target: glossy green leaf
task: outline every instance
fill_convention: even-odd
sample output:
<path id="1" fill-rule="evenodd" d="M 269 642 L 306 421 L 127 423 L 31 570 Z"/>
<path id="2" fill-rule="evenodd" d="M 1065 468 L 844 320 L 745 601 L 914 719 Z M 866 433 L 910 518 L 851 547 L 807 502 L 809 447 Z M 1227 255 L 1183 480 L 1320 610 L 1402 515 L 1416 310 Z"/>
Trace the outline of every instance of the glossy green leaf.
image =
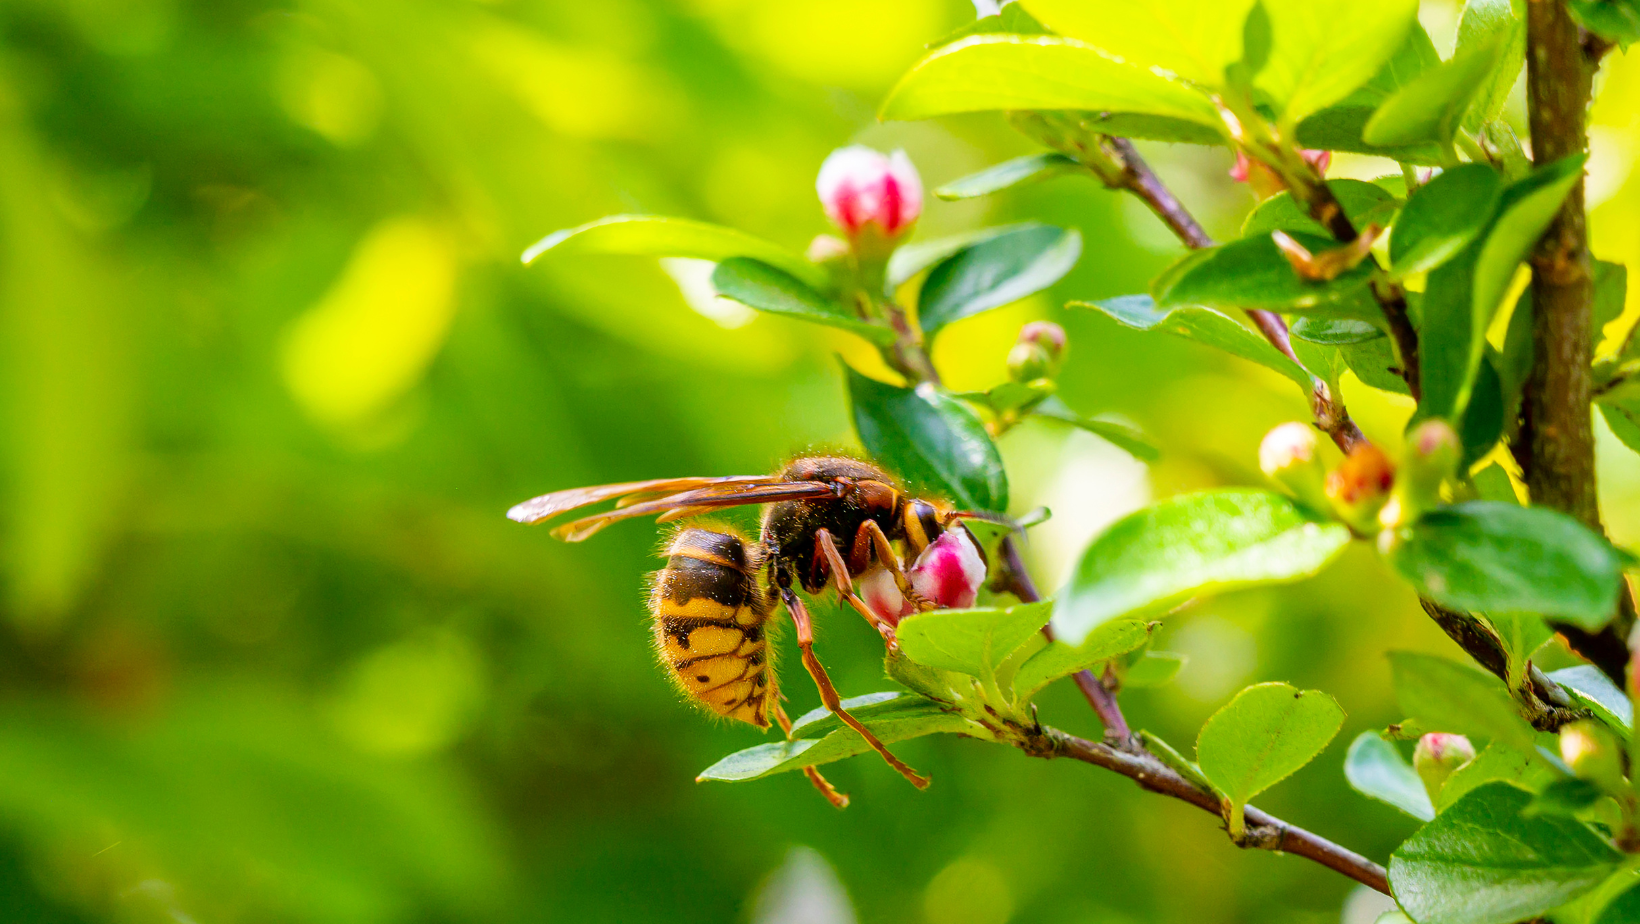
<path id="1" fill-rule="evenodd" d="M 1467 0 L 1460 17 L 1457 33 L 1455 55 L 1486 46 L 1493 42 L 1502 42 L 1503 51 L 1493 69 L 1478 91 L 1462 121 L 1463 129 L 1474 132 L 1500 115 L 1512 88 L 1520 75 L 1524 61 L 1526 31 L 1524 16 L 1516 16 L 1512 0 Z"/>
<path id="2" fill-rule="evenodd" d="M 888 327 L 871 323 L 860 318 L 843 305 L 797 278 L 771 265 L 746 257 L 731 257 L 719 263 L 712 273 L 712 283 L 719 295 L 764 312 L 782 315 L 849 331 L 880 345 L 892 343 L 895 335 Z"/>
<path id="3" fill-rule="evenodd" d="M 1507 692 L 1496 677 L 1469 666 L 1436 656 L 1409 652 L 1390 652 L 1390 658 L 1397 700 L 1408 717 L 1417 720 L 1423 728 L 1453 733 L 1482 735 L 1524 751 L 1530 751 L 1535 745 L 1532 729 L 1517 712 Z"/>
<path id="4" fill-rule="evenodd" d="M 1166 142 L 1216 146 L 1225 146 L 1227 142 L 1220 127 L 1173 117 L 1141 113 L 1105 112 L 1078 112 L 1080 124 L 1089 131 L 1120 137 Z"/>
<path id="5" fill-rule="evenodd" d="M 1398 394 L 1410 394 L 1405 380 L 1399 372 L 1400 362 L 1388 337 L 1384 337 L 1354 344 L 1346 344 L 1339 348 L 1350 368 L 1363 383 L 1371 387 Z"/>
<path id="6" fill-rule="evenodd" d="M 1373 77 L 1404 43 L 1409 30 L 1416 21 L 1418 6 L 1416 0 L 1391 0 L 1375 3 L 1325 4 L 1295 0 L 1261 0 L 1270 25 L 1271 47 L 1254 85 L 1268 93 L 1277 105 L 1279 118 L 1288 125 L 1342 100 Z"/>
<path id="7" fill-rule="evenodd" d="M 1435 817 L 1435 809 L 1419 776 L 1394 744 L 1369 731 L 1361 733 L 1351 744 L 1345 759 L 1345 774 L 1349 783 L 1357 792 L 1390 805 L 1413 817 L 1426 822 Z"/>
<path id="8" fill-rule="evenodd" d="M 1593 630 L 1608 623 L 1615 611 L 1623 558 L 1607 541 L 1564 514 L 1544 508 L 1527 508 L 1505 503 L 1474 501 L 1435 510 L 1399 532 L 1386 555 L 1388 562 L 1422 594 L 1454 609 L 1498 612 L 1523 610 L 1569 621 Z"/>
<path id="9" fill-rule="evenodd" d="M 1588 780 L 1577 778 L 1561 778 L 1555 780 L 1538 793 L 1522 812 L 1523 818 L 1542 815 L 1576 819 L 1578 813 L 1591 807 L 1604 798 L 1604 793 L 1598 785 Z"/>
<path id="10" fill-rule="evenodd" d="M 1369 82 L 1338 103 L 1311 115 L 1298 125 L 1297 136 L 1302 147 L 1381 155 L 1409 163 L 1433 165 L 1441 162 L 1441 149 L 1430 143 L 1395 146 L 1382 146 L 1367 143 L 1362 137 L 1363 128 L 1383 101 L 1424 73 L 1440 65 L 1441 59 L 1423 28 L 1414 22 L 1401 46 Z"/>
<path id="11" fill-rule="evenodd" d="M 1173 681 L 1187 662 L 1189 657 L 1182 653 L 1163 651 L 1147 651 L 1136 661 L 1129 665 L 1122 677 L 1123 688 L 1145 688 L 1163 686 Z"/>
<path id="12" fill-rule="evenodd" d="M 882 714 L 893 714 L 908 710 L 915 705 L 926 702 L 921 696 L 903 691 L 881 691 L 843 699 L 842 704 L 849 713 L 862 720 Z M 818 739 L 844 726 L 838 716 L 823 705 L 807 711 L 793 722 L 792 737 Z"/>
<path id="13" fill-rule="evenodd" d="M 1322 238 L 1328 237 L 1328 232 L 1322 225 L 1311 218 L 1289 192 L 1284 191 L 1260 203 L 1244 220 L 1241 231 L 1242 238 L 1264 237 L 1274 230 L 1303 233 Z M 1387 215 L 1393 208 L 1397 199 L 1377 184 L 1351 179 L 1327 180 L 1328 187 L 1356 228 L 1363 228 L 1379 215 Z"/>
<path id="14" fill-rule="evenodd" d="M 1344 711 L 1332 697 L 1318 690 L 1301 691 L 1287 683 L 1263 683 L 1246 688 L 1206 721 L 1197 738 L 1197 762 L 1205 776 L 1234 803 L 1242 804 L 1299 770 L 1321 753 L 1343 725 Z"/>
<path id="15" fill-rule="evenodd" d="M 1051 602 L 1040 602 L 1001 608 L 979 608 L 956 610 L 936 610 L 911 615 L 900 622 L 896 634 L 903 653 L 912 660 L 927 666 L 983 678 L 992 677 L 998 665 L 1047 624 L 1051 611 Z"/>
<path id="16" fill-rule="evenodd" d="M 1397 901 L 1420 924 L 1509 924 L 1545 913 L 1594 888 L 1614 871 L 1621 856 L 1585 825 L 1572 819 L 1521 816 L 1533 795 L 1504 783 L 1491 783 L 1472 792 L 1402 844 L 1391 857 L 1388 876 Z"/>
<path id="17" fill-rule="evenodd" d="M 762 744 L 729 755 L 701 772 L 696 781 L 749 781 L 780 773 L 828 763 L 872 751 L 871 747 L 853 730 L 837 724 L 822 736 Z M 947 711 L 934 702 L 907 694 L 903 694 L 892 700 L 876 702 L 876 708 L 856 711 L 850 704 L 855 700 L 844 700 L 844 706 L 884 743 L 889 744 L 938 733 L 980 733 L 981 729 L 954 713 Z M 811 734 L 821 730 L 816 724 L 808 729 Z"/>
<path id="18" fill-rule="evenodd" d="M 1510 185 L 1505 191 L 1498 207 L 1497 220 L 1487 233 L 1476 264 L 1473 303 L 1477 327 L 1484 332 L 1510 284 L 1516 268 L 1528 255 L 1583 172 L 1587 156 L 1579 154 L 1563 158 L 1536 170 L 1531 176 Z"/>
<path id="19" fill-rule="evenodd" d="M 1304 368 L 1281 352 L 1248 326 L 1211 308 L 1184 306 L 1160 309 L 1150 295 L 1130 295 L 1094 302 L 1071 302 L 1071 307 L 1086 307 L 1098 310 L 1124 326 L 1140 331 L 1161 331 L 1211 346 L 1267 367 L 1291 379 L 1307 392 L 1311 385 L 1311 376 Z"/>
<path id="20" fill-rule="evenodd" d="M 1465 164 L 1445 171 L 1413 193 L 1395 224 L 1390 242 L 1391 272 L 1398 277 L 1430 271 L 1454 257 L 1486 228 L 1503 193 L 1504 179 L 1497 171 L 1484 164 Z"/>
<path id="21" fill-rule="evenodd" d="M 1160 452 L 1146 437 L 1142 431 L 1122 421 L 1095 417 L 1090 418 L 1077 413 L 1057 397 L 1049 397 L 1032 410 L 1033 416 L 1068 424 L 1091 433 L 1144 461 L 1154 461 L 1160 457 Z"/>
<path id="22" fill-rule="evenodd" d="M 1495 40 L 1459 55 L 1424 73 L 1386 99 L 1367 122 L 1362 131 L 1362 139 L 1372 145 L 1391 146 L 1430 143 L 1444 146 L 1451 143 L 1465 112 L 1491 76 L 1506 50 L 1503 40 Z"/>
<path id="23" fill-rule="evenodd" d="M 1300 317 L 1290 326 L 1290 333 L 1293 338 L 1321 345 L 1344 346 L 1364 343 L 1386 337 L 1385 332 L 1373 325 L 1360 320 Z"/>
<path id="24" fill-rule="evenodd" d="M 1640 39 L 1640 5 L 1633 0 L 1568 0 L 1567 7 L 1575 21 L 1586 29 L 1625 47 Z M 1640 920 L 1639 914 L 1634 920 Z"/>
<path id="25" fill-rule="evenodd" d="M 1312 575 L 1333 559 L 1351 539 L 1343 524 L 1322 520 L 1280 493 L 1245 489 L 1225 489 L 1170 498 L 1126 517 L 1112 525 L 1086 549 L 1056 604 L 1053 623 L 1061 640 L 1078 645 L 1096 626 L 1122 615 L 1157 612 L 1194 595 L 1254 585 L 1291 582 Z"/>
<path id="26" fill-rule="evenodd" d="M 909 389 L 874 380 L 848 368 L 848 382 L 856 429 L 865 448 L 872 456 L 915 485 L 943 493 L 965 510 L 1005 511 L 1008 500 L 1008 484 L 999 453 L 978 417 L 964 404 L 929 383 Z"/>
<path id="27" fill-rule="evenodd" d="M 1592 665 L 1581 665 L 1550 672 L 1547 676 L 1562 687 L 1614 729 L 1633 731 L 1633 705 L 1628 695 L 1600 670 Z"/>
<path id="28" fill-rule="evenodd" d="M 814 286 L 825 285 L 823 271 L 797 253 L 739 230 L 689 219 L 641 215 L 617 215 L 555 232 L 539 241 L 523 253 L 522 262 L 527 265 L 549 252 L 559 256 L 586 254 L 607 254 L 661 257 L 680 257 L 719 261 L 738 256 L 750 257 L 778 268 Z"/>
<path id="29" fill-rule="evenodd" d="M 1086 168 L 1070 157 L 1056 152 L 1021 156 L 951 182 L 935 189 L 932 194 L 943 200 L 960 200 L 985 196 L 1020 186 L 1069 174 L 1086 172 Z"/>
<path id="30" fill-rule="evenodd" d="M 1210 88 L 1223 85 L 1225 68 L 1241 59 L 1243 52 L 1243 25 L 1255 0 L 1228 0 L 1206 3 L 1195 0 L 1152 0 L 1143 4 L 1125 3 L 1118 0 L 1021 0 L 1022 5 L 1034 18 L 1055 32 L 1085 41 L 1142 68 L 1158 67 Z"/>
<path id="31" fill-rule="evenodd" d="M 1562 774 L 1546 762 L 1536 751 L 1526 752 L 1501 742 L 1493 742 L 1482 749 L 1474 759 L 1460 767 L 1449 777 L 1438 793 L 1436 807 L 1438 812 L 1444 812 L 1473 790 L 1490 783 L 1501 781 L 1534 792 L 1556 779 L 1562 778 Z"/>
<path id="32" fill-rule="evenodd" d="M 1074 267 L 1081 252 L 1080 232 L 1039 225 L 1020 228 L 990 238 L 958 251 L 931 268 L 918 299 L 918 319 L 927 337 L 931 339 L 946 325 L 981 312 L 1017 301 L 1053 285 Z"/>
<path id="33" fill-rule="evenodd" d="M 1114 58 L 1092 46 L 1068 37 L 1050 36 L 976 35 L 936 50 L 917 63 L 892 90 L 880 109 L 881 119 L 920 119 L 953 113 L 1020 109 L 1112 111 L 1165 116 L 1217 128 L 1219 119 L 1207 97 L 1183 83 Z"/>
<path id="34" fill-rule="evenodd" d="M 1366 290 L 1374 268 L 1368 260 L 1331 280 L 1311 281 L 1301 278 L 1267 234 L 1201 251 L 1158 300 L 1160 308 L 1196 305 L 1227 309 L 1260 308 L 1284 312 L 1329 312 L 1334 316 L 1377 317 L 1377 310 Z M 1291 236 L 1314 254 L 1337 246 L 1329 239 L 1298 233 Z"/>
<path id="35" fill-rule="evenodd" d="M 1021 701 L 1027 701 L 1037 692 L 1052 681 L 1095 666 L 1140 647 L 1149 639 L 1150 626 L 1139 620 L 1113 620 L 1098 626 L 1077 645 L 1055 640 L 1024 662 L 1013 678 L 1014 691 Z"/>
<path id="36" fill-rule="evenodd" d="M 886 285 L 887 291 L 894 291 L 920 273 L 967 247 L 1016 230 L 1043 226 L 1033 221 L 1014 224 L 989 227 L 935 239 L 902 245 L 895 250 L 888 263 Z"/>

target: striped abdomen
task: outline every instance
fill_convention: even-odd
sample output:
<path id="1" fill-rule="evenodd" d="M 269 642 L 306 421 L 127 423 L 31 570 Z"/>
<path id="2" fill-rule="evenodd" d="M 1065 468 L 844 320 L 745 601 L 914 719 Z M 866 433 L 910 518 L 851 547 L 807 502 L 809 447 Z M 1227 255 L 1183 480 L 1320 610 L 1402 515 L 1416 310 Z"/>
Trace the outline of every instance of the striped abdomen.
<path id="1" fill-rule="evenodd" d="M 756 577 L 759 563 L 738 535 L 689 527 L 679 532 L 668 547 L 668 563 L 657 577 L 651 602 L 655 641 L 662 662 L 685 693 L 720 715 L 766 728 L 775 684 L 765 632 L 771 609 Z"/>

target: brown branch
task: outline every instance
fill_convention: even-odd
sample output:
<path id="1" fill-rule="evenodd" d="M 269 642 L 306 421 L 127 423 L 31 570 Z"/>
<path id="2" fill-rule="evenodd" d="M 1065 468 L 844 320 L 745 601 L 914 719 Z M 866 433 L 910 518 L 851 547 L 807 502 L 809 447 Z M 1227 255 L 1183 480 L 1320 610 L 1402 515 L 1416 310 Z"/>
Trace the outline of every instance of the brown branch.
<path id="1" fill-rule="evenodd" d="M 1507 651 L 1502 641 L 1492 629 L 1473 615 L 1448 609 L 1426 598 L 1421 598 L 1420 603 L 1433 622 L 1478 663 L 1510 686 Z M 1589 715 L 1587 711 L 1580 708 L 1559 685 L 1549 678 L 1534 664 L 1528 661 L 1526 676 L 1520 688 L 1510 688 L 1511 694 L 1524 717 L 1536 728 L 1543 731 L 1554 731 L 1571 722 Z"/>
<path id="2" fill-rule="evenodd" d="M 1198 788 L 1146 751 L 1135 752 L 1085 740 L 1052 728 L 1044 728 L 1032 753 L 1048 758 L 1067 757 L 1105 768 L 1132 779 L 1145 789 L 1184 801 L 1212 814 L 1223 817 L 1218 795 Z M 1246 830 L 1237 845 L 1249 849 L 1261 849 L 1297 855 L 1321 864 L 1384 894 L 1390 894 L 1385 868 L 1308 830 L 1290 824 L 1249 805 L 1245 810 Z"/>

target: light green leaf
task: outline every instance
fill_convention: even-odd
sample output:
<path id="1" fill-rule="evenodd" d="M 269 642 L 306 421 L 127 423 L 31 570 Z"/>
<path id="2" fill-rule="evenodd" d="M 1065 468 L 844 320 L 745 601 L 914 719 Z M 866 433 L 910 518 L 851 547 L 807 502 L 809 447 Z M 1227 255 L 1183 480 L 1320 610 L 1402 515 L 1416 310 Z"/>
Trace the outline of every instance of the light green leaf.
<path id="1" fill-rule="evenodd" d="M 1175 118 L 1217 129 L 1220 119 L 1207 97 L 1181 82 L 1115 59 L 1089 44 L 1057 36 L 991 35 L 976 35 L 930 53 L 905 74 L 881 106 L 881 119 L 912 120 L 963 112 L 1021 109 L 1058 110 L 1062 109 L 1138 113 Z"/>
<path id="2" fill-rule="evenodd" d="M 1397 699 L 1405 713 L 1426 729 L 1454 733 L 1482 735 L 1529 753 L 1535 746 L 1532 728 L 1520 717 L 1506 691 L 1496 677 L 1459 663 L 1431 655 L 1407 652 L 1390 652 L 1390 658 Z"/>
<path id="3" fill-rule="evenodd" d="M 1347 319 L 1332 319 L 1309 317 L 1300 317 L 1290 326 L 1290 333 L 1293 338 L 1321 345 L 1348 346 L 1385 338 L 1386 334 L 1376 326 L 1362 321 Z"/>
<path id="4" fill-rule="evenodd" d="M 1113 620 L 1096 627 L 1078 646 L 1059 641 L 1052 642 L 1021 665 L 1013 679 L 1013 687 L 1020 701 L 1026 702 L 1045 686 L 1055 680 L 1095 666 L 1137 648 L 1148 640 L 1150 631 L 1149 625 L 1140 620 Z"/>
<path id="5" fill-rule="evenodd" d="M 1504 50 L 1488 79 L 1481 86 L 1463 119 L 1462 127 L 1470 132 L 1478 131 L 1485 123 L 1498 117 L 1523 66 L 1525 49 L 1525 20 L 1515 15 L 1512 0 L 1469 0 L 1465 3 L 1458 26 L 1455 55 L 1485 46 L 1494 41 L 1502 41 Z"/>
<path id="6" fill-rule="evenodd" d="M 1563 158 L 1534 171 L 1529 177 L 1511 184 L 1505 191 L 1498 208 L 1497 220 L 1487 234 L 1476 264 L 1472 305 L 1477 329 L 1484 333 L 1510 284 L 1516 268 L 1527 256 L 1583 173 L 1587 155 L 1578 154 Z"/>
<path id="7" fill-rule="evenodd" d="M 1020 186 L 1073 173 L 1086 172 L 1086 168 L 1075 160 L 1063 154 L 1052 152 L 1022 156 L 1002 163 L 946 184 L 934 190 L 932 194 L 943 200 L 960 200 L 985 196 Z"/>
<path id="8" fill-rule="evenodd" d="M 1640 919 L 1640 886 L 1632 886 L 1605 905 L 1595 924 L 1633 924 Z M 1640 14 L 1636 14 L 1636 21 L 1634 28 L 1640 32 Z M 1621 1 L 1610 5 L 1627 5 Z M 1632 875 L 1628 878 L 1632 880 Z"/>
<path id="9" fill-rule="evenodd" d="M 1513 484 L 1507 472 L 1499 463 L 1493 462 L 1473 474 L 1471 479 L 1481 500 L 1509 503 L 1519 505 L 1519 499 L 1514 490 Z"/>
<path id="10" fill-rule="evenodd" d="M 1623 314 L 1626 301 L 1627 275 L 1625 265 L 1599 260 L 1591 260 L 1591 272 L 1594 287 L 1593 304 L 1593 326 L 1597 342 L 1603 328 Z"/>
<path id="11" fill-rule="evenodd" d="M 1609 40 L 1619 43 L 1623 48 L 1640 39 L 1640 5 L 1634 0 L 1568 0 L 1567 7 L 1573 18 L 1579 25 Z"/>
<path id="12" fill-rule="evenodd" d="M 1465 164 L 1447 170 L 1414 192 L 1394 226 L 1390 243 L 1391 273 L 1399 277 L 1430 271 L 1455 256 L 1486 228 L 1503 193 L 1504 179 L 1498 172 L 1485 164 Z"/>
<path id="13" fill-rule="evenodd" d="M 1552 637 L 1553 633 L 1544 620 L 1535 614 L 1518 612 L 1487 613 L 1487 618 L 1497 632 L 1504 645 L 1508 662 L 1509 683 L 1512 687 L 1517 686 L 1524 680 L 1528 661 L 1534 652 Z"/>
<path id="14" fill-rule="evenodd" d="M 852 313 L 849 309 L 781 269 L 751 258 L 731 257 L 720 262 L 712 273 L 712 283 L 718 294 L 758 310 L 845 330 L 857 334 L 878 345 L 892 343 L 896 335 L 888 327 L 871 323 Z"/>
<path id="15" fill-rule="evenodd" d="M 1158 67 L 1210 88 L 1224 83 L 1225 68 L 1242 58 L 1243 25 L 1255 0 L 1225 0 L 1205 3 L 1194 0 L 1150 0 L 1144 3 L 1127 3 L 1116 0 L 1021 0 L 1023 6 L 1036 20 L 1056 32 L 1080 39 L 1142 68 Z"/>
<path id="16" fill-rule="evenodd" d="M 1329 233 L 1322 225 L 1311 218 L 1289 192 L 1284 191 L 1260 203 L 1245 219 L 1241 231 L 1241 238 L 1265 237 L 1273 230 L 1302 233 L 1325 238 Z M 1327 180 L 1328 187 L 1356 228 L 1363 228 L 1381 214 L 1386 217 L 1398 200 L 1379 185 L 1352 179 Z"/>
<path id="17" fill-rule="evenodd" d="M 1343 725 L 1344 711 L 1332 697 L 1318 690 L 1301 691 L 1287 683 L 1263 683 L 1246 688 L 1206 721 L 1197 739 L 1197 762 L 1205 776 L 1235 804 L 1243 805 L 1254 796 L 1286 778 L 1318 756 Z"/>
<path id="18" fill-rule="evenodd" d="M 1482 749 L 1476 757 L 1453 772 L 1441 788 L 1436 801 L 1437 812 L 1444 812 L 1473 790 L 1489 783 L 1502 781 L 1533 792 L 1538 791 L 1553 780 L 1562 778 L 1560 772 L 1552 767 L 1536 752 L 1524 752 L 1501 742 L 1493 742 Z"/>
<path id="19" fill-rule="evenodd" d="M 1467 51 L 1422 74 L 1383 102 L 1362 129 L 1362 139 L 1371 145 L 1394 146 L 1430 143 L 1444 146 L 1450 144 L 1465 113 L 1494 71 L 1506 50 L 1504 40 L 1496 40 Z"/>
<path id="20" fill-rule="evenodd" d="M 1081 253 L 1080 232 L 1041 225 L 1019 228 L 971 245 L 949 256 L 931 269 L 918 298 L 918 318 L 925 335 L 932 340 L 946 324 L 1022 299 L 1054 284 L 1074 267 Z"/>
<path id="21" fill-rule="evenodd" d="M 1406 41 L 1370 81 L 1338 104 L 1317 112 L 1299 124 L 1297 134 L 1301 147 L 1372 154 L 1390 157 L 1403 162 L 1429 165 L 1441 163 L 1442 152 L 1438 146 L 1426 143 L 1416 145 L 1383 147 L 1366 143 L 1362 138 L 1363 128 L 1374 112 L 1386 99 L 1424 73 L 1440 65 L 1442 61 L 1424 29 L 1415 23 L 1408 31 Z"/>
<path id="22" fill-rule="evenodd" d="M 999 453 L 978 417 L 967 406 L 929 383 L 910 390 L 869 378 L 849 368 L 847 374 L 855 425 L 863 445 L 872 456 L 915 485 L 947 495 L 963 509 L 982 511 L 1005 511 L 1008 500 L 1008 484 Z"/>
<path id="23" fill-rule="evenodd" d="M 1351 786 L 1361 794 L 1388 804 L 1413 817 L 1426 822 L 1435 817 L 1435 809 L 1419 776 L 1393 743 L 1385 741 L 1376 732 L 1363 732 L 1352 742 L 1345 760 L 1345 775 Z"/>
<path id="24" fill-rule="evenodd" d="M 1092 433 L 1143 461 L 1154 461 L 1160 457 L 1160 451 L 1150 443 L 1143 432 L 1125 422 L 1097 417 L 1086 417 L 1076 412 L 1057 397 L 1048 397 L 1031 411 L 1033 416 L 1068 424 Z"/>
<path id="25" fill-rule="evenodd" d="M 678 257 L 720 261 L 737 256 L 750 257 L 776 267 L 816 287 L 825 285 L 824 272 L 800 255 L 785 248 L 735 229 L 689 219 L 641 215 L 615 215 L 548 235 L 523 253 L 522 262 L 528 265 L 549 251 L 560 257 L 582 254 L 608 254 L 659 257 Z"/>
<path id="26" fill-rule="evenodd" d="M 1128 667 L 1122 678 L 1123 688 L 1145 688 L 1162 686 L 1172 681 L 1188 661 L 1188 656 L 1182 653 L 1162 651 L 1146 651 L 1140 658 Z"/>
<path id="27" fill-rule="evenodd" d="M 1628 695 L 1600 670 L 1592 665 L 1580 665 L 1551 672 L 1546 676 L 1565 689 L 1609 725 L 1620 731 L 1633 731 L 1633 705 Z"/>
<path id="28" fill-rule="evenodd" d="M 821 736 L 761 744 L 729 755 L 701 772 L 696 781 L 708 780 L 738 782 L 760 779 L 774 774 L 832 762 L 871 751 L 871 747 L 854 731 L 837 723 Z M 896 699 L 877 702 L 876 708 L 856 710 L 849 705 L 854 700 L 845 700 L 843 705 L 886 745 L 932 734 L 947 733 L 983 734 L 983 729 L 929 700 L 903 693 Z M 811 734 L 824 730 L 817 722 L 805 730 Z"/>
<path id="29" fill-rule="evenodd" d="M 935 610 L 911 615 L 901 621 L 896 632 L 901 649 L 908 658 L 926 666 L 958 672 L 981 678 L 992 678 L 998 665 L 1048 623 L 1052 604 L 1046 601 L 1003 608 L 984 608 Z"/>
<path id="30" fill-rule="evenodd" d="M 1640 453 L 1640 406 L 1633 407 L 1614 405 L 1602 402 L 1598 406 L 1603 417 L 1615 436 L 1626 446 L 1635 452 Z"/>
<path id="31" fill-rule="evenodd" d="M 990 227 L 926 241 L 920 241 L 899 246 L 890 258 L 887 269 L 886 290 L 892 292 L 921 272 L 969 246 L 1021 229 L 1042 226 L 1034 221 L 1014 224 Z"/>
<path id="32" fill-rule="evenodd" d="M 895 714 L 927 701 L 923 697 L 904 691 L 881 691 L 843 699 L 840 704 L 852 715 L 862 720 L 882 714 Z M 818 739 L 844 726 L 838 716 L 823 705 L 808 711 L 797 718 L 793 724 L 792 737 Z"/>
<path id="33" fill-rule="evenodd" d="M 1418 0 L 1389 0 L 1375 3 L 1327 4 L 1295 0 L 1261 0 L 1270 22 L 1271 49 L 1254 82 L 1277 102 L 1283 123 L 1293 124 L 1315 112 L 1340 101 L 1372 78 L 1403 44 L 1417 16 Z"/>
<path id="34" fill-rule="evenodd" d="M 1549 817 L 1522 817 L 1521 812 L 1532 800 L 1531 794 L 1504 783 L 1491 783 L 1472 792 L 1402 844 L 1391 857 L 1388 876 L 1397 902 L 1420 924 L 1509 924 L 1545 913 L 1594 888 L 1614 871 L 1621 856 L 1585 825 L 1572 819 Z"/>
<path id="35" fill-rule="evenodd" d="M 1079 644 L 1098 626 L 1121 615 L 1156 612 L 1197 594 L 1263 584 L 1288 583 L 1317 573 L 1351 541 L 1348 529 L 1339 523 L 1322 520 L 1282 494 L 1248 489 L 1225 489 L 1170 498 L 1123 518 L 1105 531 L 1084 552 L 1065 590 L 1058 596 L 1053 621 L 1058 636 L 1068 644 Z"/>
<path id="36" fill-rule="evenodd" d="M 1553 510 L 1486 501 L 1474 501 L 1433 510 L 1409 527 L 1399 530 L 1386 554 L 1387 561 L 1422 594 L 1454 609 L 1490 612 L 1524 611 L 1567 620 L 1592 630 L 1606 624 L 1615 612 L 1623 559 L 1610 543 L 1569 517 Z"/>
<path id="37" fill-rule="evenodd" d="M 1230 309 L 1260 308 L 1284 312 L 1315 311 L 1333 316 L 1378 318 L 1377 306 L 1369 300 L 1367 288 L 1374 269 L 1370 260 L 1362 263 L 1331 280 L 1311 281 L 1301 278 L 1268 234 L 1198 251 L 1185 259 L 1191 261 L 1157 300 L 1162 308 L 1191 305 Z M 1330 239 L 1295 232 L 1291 237 L 1312 253 L 1320 253 L 1336 246 Z"/>
<path id="38" fill-rule="evenodd" d="M 1313 378 L 1303 367 L 1282 353 L 1249 327 L 1211 308 L 1188 306 L 1159 309 L 1150 295 L 1132 295 L 1108 299 L 1101 302 L 1071 302 L 1070 306 L 1096 309 L 1124 326 L 1141 331 L 1161 331 L 1211 346 L 1264 366 L 1290 378 L 1308 393 Z"/>

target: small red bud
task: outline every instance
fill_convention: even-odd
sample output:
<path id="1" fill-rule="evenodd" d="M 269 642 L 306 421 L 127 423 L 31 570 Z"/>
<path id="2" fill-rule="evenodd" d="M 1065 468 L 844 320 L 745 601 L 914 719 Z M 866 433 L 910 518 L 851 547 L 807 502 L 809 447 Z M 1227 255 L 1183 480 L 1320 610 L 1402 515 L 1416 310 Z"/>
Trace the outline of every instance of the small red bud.
<path id="1" fill-rule="evenodd" d="M 1388 499 L 1395 472 L 1394 466 L 1382 451 L 1370 443 L 1359 443 L 1326 478 L 1325 492 L 1339 516 L 1359 532 L 1365 534 L 1376 531 L 1376 518 Z"/>
<path id="2" fill-rule="evenodd" d="M 886 155 L 867 147 L 856 145 L 835 150 L 824 162 L 818 174 L 816 188 L 828 218 L 851 239 L 856 239 L 872 224 L 883 238 L 892 239 L 902 235 L 919 216 L 922 208 L 923 189 L 919 175 L 903 150 Z"/>
<path id="3" fill-rule="evenodd" d="M 1014 381 L 1023 383 L 1057 376 L 1062 366 L 1067 341 L 1063 328 L 1051 322 L 1038 321 L 1026 324 L 1021 330 L 1018 340 L 1008 354 L 1007 365 L 1010 377 Z"/>

